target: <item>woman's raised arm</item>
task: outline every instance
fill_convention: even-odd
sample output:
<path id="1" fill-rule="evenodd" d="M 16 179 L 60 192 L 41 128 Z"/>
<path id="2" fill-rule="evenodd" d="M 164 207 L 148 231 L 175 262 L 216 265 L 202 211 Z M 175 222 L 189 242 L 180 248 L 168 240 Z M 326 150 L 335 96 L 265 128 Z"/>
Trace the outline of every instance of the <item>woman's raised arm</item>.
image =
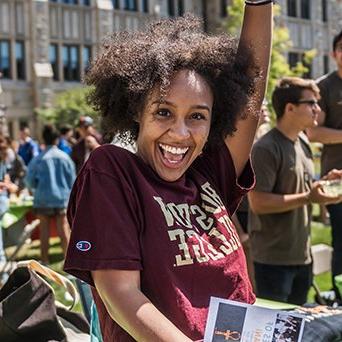
<path id="1" fill-rule="evenodd" d="M 273 5 L 272 1 L 246 1 L 243 24 L 240 38 L 237 58 L 239 58 L 239 53 L 246 47 L 252 51 L 260 76 L 256 81 L 255 92 L 245 109 L 247 112 L 247 118 L 237 122 L 236 126 L 237 130 L 233 136 L 228 136 L 225 141 L 230 150 L 234 162 L 237 178 L 240 175 L 249 157 L 254 138 L 255 133 L 258 123 L 259 115 L 266 88 L 270 58 L 273 20 L 272 9 Z M 256 3 L 264 3 L 258 5 Z"/>

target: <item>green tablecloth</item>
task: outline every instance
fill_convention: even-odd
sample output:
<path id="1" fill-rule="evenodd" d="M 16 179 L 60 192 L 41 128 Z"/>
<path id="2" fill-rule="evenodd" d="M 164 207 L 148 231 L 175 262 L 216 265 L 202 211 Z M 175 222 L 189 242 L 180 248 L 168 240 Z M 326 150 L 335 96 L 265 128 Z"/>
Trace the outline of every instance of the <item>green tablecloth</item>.
<path id="1" fill-rule="evenodd" d="M 340 293 L 341 296 L 342 294 L 342 274 L 341 274 L 337 276 L 335 276 L 335 282 L 338 289 Z"/>
<path id="2" fill-rule="evenodd" d="M 297 306 L 293 304 L 291 304 L 280 302 L 268 300 L 267 299 L 257 298 L 255 304 L 256 305 L 262 307 L 273 309 L 282 310 L 290 310 L 295 308 L 299 306 Z"/>
<path id="3" fill-rule="evenodd" d="M 5 213 L 2 219 L 2 227 L 6 229 L 8 228 L 20 220 L 28 211 L 32 209 L 33 203 L 32 199 L 28 201 L 24 201 L 16 204 L 10 204 L 9 210 Z"/>

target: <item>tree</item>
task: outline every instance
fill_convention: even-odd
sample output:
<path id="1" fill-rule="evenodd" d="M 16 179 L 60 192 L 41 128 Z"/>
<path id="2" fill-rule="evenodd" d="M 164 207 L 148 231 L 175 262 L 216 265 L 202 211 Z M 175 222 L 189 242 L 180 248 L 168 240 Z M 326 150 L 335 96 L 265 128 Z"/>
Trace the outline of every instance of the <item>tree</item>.
<path id="1" fill-rule="evenodd" d="M 44 122 L 49 122 L 54 124 L 59 127 L 65 124 L 68 124 L 74 126 L 76 125 L 80 116 L 85 115 L 89 116 L 95 119 L 95 123 L 98 119 L 98 115 L 88 103 L 86 99 L 90 89 L 89 87 L 81 87 L 68 90 L 60 93 L 56 95 L 53 102 L 53 106 L 49 108 L 38 108 L 36 111 L 40 119 Z"/>
<path id="2" fill-rule="evenodd" d="M 312 50 L 306 52 L 303 57 L 304 62 L 298 62 L 295 67 L 291 68 L 286 59 L 285 54 L 292 45 L 288 29 L 280 21 L 279 14 L 280 16 L 280 8 L 279 4 L 274 6 L 275 19 L 273 35 L 270 70 L 266 98 L 270 104 L 271 95 L 276 84 L 279 79 L 285 76 L 298 76 L 300 77 L 306 74 L 310 70 L 304 65 L 309 65 L 314 57 L 316 52 Z M 237 36 L 240 34 L 240 29 L 242 24 L 244 0 L 233 0 L 227 10 L 228 14 L 228 18 L 224 25 L 227 31 L 231 34 Z"/>

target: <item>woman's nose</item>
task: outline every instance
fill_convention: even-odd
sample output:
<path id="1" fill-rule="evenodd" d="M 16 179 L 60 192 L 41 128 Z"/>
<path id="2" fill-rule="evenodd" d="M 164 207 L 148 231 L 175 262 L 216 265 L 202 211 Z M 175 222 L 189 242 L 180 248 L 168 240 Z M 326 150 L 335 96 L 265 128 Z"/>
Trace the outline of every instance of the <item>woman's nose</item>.
<path id="1" fill-rule="evenodd" d="M 174 122 L 170 128 L 170 134 L 179 139 L 187 139 L 190 135 L 189 127 L 188 126 L 184 120 L 176 120 L 178 121 Z"/>

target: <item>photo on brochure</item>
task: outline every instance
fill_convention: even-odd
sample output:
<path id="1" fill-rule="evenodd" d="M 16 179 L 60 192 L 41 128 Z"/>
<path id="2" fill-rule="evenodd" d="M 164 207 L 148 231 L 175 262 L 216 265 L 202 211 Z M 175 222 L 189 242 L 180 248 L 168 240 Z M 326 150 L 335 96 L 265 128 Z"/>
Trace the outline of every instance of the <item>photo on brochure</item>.
<path id="1" fill-rule="evenodd" d="M 301 342 L 305 319 L 303 316 L 284 311 L 275 310 L 218 298 L 212 297 L 210 303 L 208 318 L 205 333 L 204 342 L 238 341 L 245 342 Z"/>

